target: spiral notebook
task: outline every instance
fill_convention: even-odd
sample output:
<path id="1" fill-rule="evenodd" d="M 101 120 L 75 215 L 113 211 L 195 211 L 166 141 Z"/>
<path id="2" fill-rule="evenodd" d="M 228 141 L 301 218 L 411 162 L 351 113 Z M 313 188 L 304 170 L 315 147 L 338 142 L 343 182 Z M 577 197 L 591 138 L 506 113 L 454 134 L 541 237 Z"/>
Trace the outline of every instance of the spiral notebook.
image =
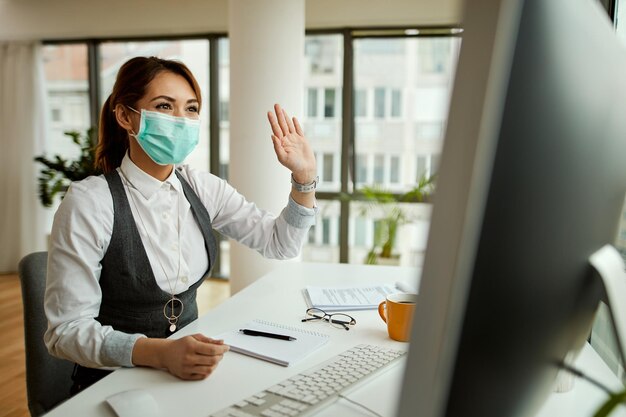
<path id="1" fill-rule="evenodd" d="M 231 331 L 213 337 L 217 339 L 223 339 L 230 347 L 231 351 L 237 352 L 284 366 L 289 366 L 307 356 L 327 342 L 330 338 L 326 334 L 297 327 L 284 325 L 262 320 L 255 320 L 244 324 Z M 296 340 L 287 341 L 260 336 L 251 336 L 243 334 L 239 329 L 247 329 L 295 337 Z"/>

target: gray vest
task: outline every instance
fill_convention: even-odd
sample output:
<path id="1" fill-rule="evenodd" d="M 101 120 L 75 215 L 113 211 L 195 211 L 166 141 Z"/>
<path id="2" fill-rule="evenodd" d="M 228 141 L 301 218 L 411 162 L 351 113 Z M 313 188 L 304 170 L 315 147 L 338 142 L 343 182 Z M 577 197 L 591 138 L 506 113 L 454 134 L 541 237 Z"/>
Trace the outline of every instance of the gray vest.
<path id="1" fill-rule="evenodd" d="M 111 239 L 108 249 L 101 262 L 102 269 L 99 283 L 102 291 L 102 299 L 99 315 L 96 319 L 103 325 L 110 325 L 116 330 L 128 333 L 142 333 L 149 337 L 162 338 L 170 336 L 169 325 L 163 310 L 166 302 L 171 298 L 170 294 L 162 290 L 157 284 L 133 217 L 119 173 L 115 170 L 105 175 L 113 199 L 114 221 Z M 204 275 L 207 276 L 215 262 L 217 254 L 217 246 L 212 230 L 210 217 L 205 207 L 188 183 L 176 172 L 186 197 L 191 206 L 191 210 L 204 238 L 210 266 Z M 196 291 L 204 279 L 201 279 L 184 292 L 176 295 L 184 304 L 184 310 L 177 323 L 178 330 L 197 318 Z"/>

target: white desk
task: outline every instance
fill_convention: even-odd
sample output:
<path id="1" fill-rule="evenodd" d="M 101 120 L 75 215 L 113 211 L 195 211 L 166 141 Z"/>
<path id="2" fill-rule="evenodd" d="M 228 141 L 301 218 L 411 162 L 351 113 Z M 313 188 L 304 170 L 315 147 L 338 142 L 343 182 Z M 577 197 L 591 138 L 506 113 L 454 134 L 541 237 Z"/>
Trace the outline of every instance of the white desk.
<path id="1" fill-rule="evenodd" d="M 284 367 L 235 353 L 228 353 L 212 375 L 203 381 L 182 381 L 166 372 L 147 368 L 120 369 L 51 411 L 47 416 L 99 416 L 114 417 L 113 413 L 103 399 L 117 392 L 135 388 L 143 388 L 149 390 L 159 403 L 163 416 L 206 416 L 308 368 L 358 344 L 367 343 L 407 349 L 409 344 L 393 341 L 388 337 L 385 324 L 375 310 L 349 312 L 357 320 L 357 324 L 349 331 L 334 328 L 326 323 L 300 323 L 307 308 L 300 290 L 307 285 L 334 285 L 401 281 L 415 286 L 418 274 L 417 270 L 410 268 L 376 266 L 324 264 L 285 262 L 279 268 L 252 284 L 177 333 L 178 337 L 199 332 L 211 336 L 233 329 L 250 320 L 256 318 L 313 329 L 331 335 L 331 340 L 304 360 L 290 367 Z M 377 405 L 382 395 L 369 395 L 369 405 L 386 413 L 393 412 L 396 400 Z M 401 375 L 401 367 L 396 368 L 390 383 L 395 383 Z M 341 415 L 349 416 L 348 410 L 342 410 Z M 348 403 L 339 407 L 352 408 Z M 380 379 L 390 378 L 385 374 Z M 364 415 L 359 411 L 356 416 Z"/>
<path id="2" fill-rule="evenodd" d="M 406 349 L 409 345 L 389 339 L 385 325 L 375 310 L 350 312 L 357 320 L 356 326 L 349 331 L 334 328 L 325 323 L 300 323 L 307 306 L 300 292 L 305 285 L 346 285 L 383 282 L 394 283 L 398 281 L 416 285 L 418 270 L 409 268 L 374 266 L 301 263 L 286 262 L 276 269 L 177 333 L 176 337 L 200 332 L 210 336 L 232 329 L 252 319 L 257 318 L 314 329 L 331 335 L 331 341 L 301 362 L 287 368 L 235 353 L 228 353 L 213 375 L 203 381 L 182 381 L 166 372 L 147 368 L 120 369 L 51 411 L 47 416 L 74 416 L 115 417 L 103 400 L 114 393 L 135 388 L 148 389 L 157 400 L 164 416 L 206 416 L 323 361 L 357 344 L 366 343 Z M 572 392 L 551 395 L 537 417 L 581 416 L 590 417 L 592 413 L 605 398 L 602 392 L 585 381 L 577 380 Z M 402 362 L 368 384 L 352 392 L 350 397 L 386 416 L 394 416 L 402 374 Z M 617 381 L 591 349 L 585 349 L 580 357 L 578 367 L 616 388 Z M 340 415 L 344 417 L 367 416 L 363 411 L 342 399 L 319 413 L 315 417 L 328 417 Z M 621 410 L 615 416 L 626 417 L 626 411 Z"/>

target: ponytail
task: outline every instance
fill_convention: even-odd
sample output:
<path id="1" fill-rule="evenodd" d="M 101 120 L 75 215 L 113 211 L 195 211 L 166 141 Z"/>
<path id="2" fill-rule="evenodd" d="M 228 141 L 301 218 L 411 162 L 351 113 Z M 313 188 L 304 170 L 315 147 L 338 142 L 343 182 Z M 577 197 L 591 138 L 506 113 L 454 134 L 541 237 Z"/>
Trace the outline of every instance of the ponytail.
<path id="1" fill-rule="evenodd" d="M 111 172 L 121 165 L 122 160 L 129 147 L 127 132 L 118 124 L 114 111 L 116 110 L 111 107 L 111 96 L 109 96 L 103 106 L 100 117 L 98 136 L 98 142 L 96 147 L 95 164 L 96 168 L 105 173 Z"/>

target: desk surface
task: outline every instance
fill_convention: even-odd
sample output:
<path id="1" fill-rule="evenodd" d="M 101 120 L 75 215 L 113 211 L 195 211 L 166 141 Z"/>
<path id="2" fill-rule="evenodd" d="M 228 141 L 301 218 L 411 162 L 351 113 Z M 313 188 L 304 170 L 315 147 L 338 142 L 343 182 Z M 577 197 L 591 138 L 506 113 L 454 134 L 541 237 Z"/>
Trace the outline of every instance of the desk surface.
<path id="1" fill-rule="evenodd" d="M 329 334 L 331 338 L 329 342 L 306 358 L 290 367 L 280 366 L 232 352 L 227 353 L 215 372 L 204 381 L 183 381 L 163 371 L 146 368 L 120 369 L 51 411 L 48 416 L 82 415 L 112 417 L 113 413 L 102 400 L 115 393 L 136 388 L 147 389 L 157 399 L 163 415 L 205 416 L 311 367 L 357 344 L 367 343 L 407 349 L 409 344 L 394 341 L 388 338 L 385 324 L 375 310 L 358 311 L 348 313 L 356 318 L 357 324 L 349 331 L 334 328 L 326 323 L 300 323 L 307 307 L 301 292 L 306 285 L 350 285 L 382 282 L 387 283 L 403 282 L 415 285 L 418 275 L 417 269 L 397 267 L 286 262 L 278 268 L 244 289 L 177 333 L 176 338 L 199 332 L 211 336 L 233 329 L 252 319 L 258 318 L 285 324 L 299 326 Z"/>
<path id="2" fill-rule="evenodd" d="M 306 307 L 301 291 L 306 285 L 328 286 L 404 282 L 416 287 L 418 270 L 412 268 L 335 264 L 324 264 L 285 262 L 279 267 L 232 297 L 177 333 L 176 338 L 199 332 L 211 336 L 230 330 L 252 319 L 259 318 L 290 325 L 301 326 L 329 334 L 331 338 L 329 342 L 304 360 L 289 367 L 280 366 L 232 352 L 228 353 L 213 374 L 204 381 L 182 381 L 164 371 L 147 368 L 120 369 L 48 413 L 48 417 L 75 415 L 114 417 L 114 413 L 103 401 L 106 397 L 125 390 L 140 388 L 148 390 L 158 403 L 163 415 L 206 416 L 289 377 L 305 370 L 357 344 L 366 343 L 387 346 L 399 349 L 408 349 L 408 344 L 389 340 L 385 325 L 375 310 L 349 312 L 357 319 L 357 325 L 348 332 L 320 322 L 300 323 Z M 577 380 L 573 391 L 563 394 L 552 394 L 537 417 L 572 416 L 589 417 L 605 397 L 602 392 L 584 381 Z M 350 397 L 386 416 L 394 415 L 403 370 L 401 361 L 371 383 L 354 391 Z M 591 349 L 586 348 L 580 356 L 581 368 L 593 367 L 592 374 L 616 388 L 617 381 Z M 341 415 L 347 417 L 364 415 L 361 410 L 341 400 L 316 415 L 321 417 Z M 626 416 L 626 412 L 615 415 Z"/>

